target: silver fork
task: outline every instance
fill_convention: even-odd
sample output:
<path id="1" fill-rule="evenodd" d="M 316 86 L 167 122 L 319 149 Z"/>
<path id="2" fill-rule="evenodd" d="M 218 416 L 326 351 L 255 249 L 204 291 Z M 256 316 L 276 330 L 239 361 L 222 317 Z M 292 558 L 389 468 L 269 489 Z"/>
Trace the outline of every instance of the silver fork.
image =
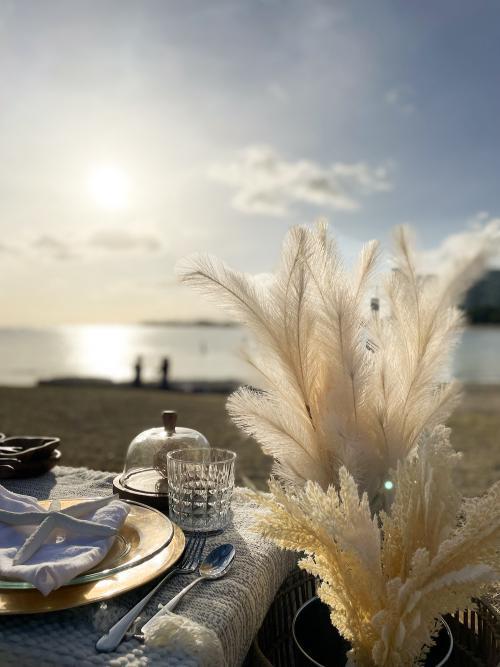
<path id="1" fill-rule="evenodd" d="M 111 652 L 115 650 L 121 642 L 128 629 L 138 616 L 152 597 L 172 576 L 179 574 L 191 574 L 198 568 L 206 540 L 206 533 L 193 533 L 188 539 L 182 559 L 177 566 L 170 570 L 164 578 L 143 598 L 118 621 L 96 642 L 96 649 L 100 652 Z"/>

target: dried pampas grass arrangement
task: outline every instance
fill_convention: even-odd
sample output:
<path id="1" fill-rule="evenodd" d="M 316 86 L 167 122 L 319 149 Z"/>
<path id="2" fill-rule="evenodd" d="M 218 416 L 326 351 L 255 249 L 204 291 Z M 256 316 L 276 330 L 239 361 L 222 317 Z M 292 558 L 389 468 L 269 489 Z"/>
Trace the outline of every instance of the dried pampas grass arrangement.
<path id="1" fill-rule="evenodd" d="M 448 431 L 442 426 L 459 399 L 459 386 L 448 378 L 450 355 L 461 331 L 462 317 L 456 305 L 461 295 L 485 268 L 488 252 L 486 239 L 441 276 L 420 276 L 408 229 L 396 230 L 394 268 L 381 278 L 381 311 L 370 312 L 367 305 L 378 258 L 378 243 L 366 244 L 352 273 L 345 268 L 324 223 L 312 228 L 292 227 L 285 240 L 280 264 L 273 276 L 255 277 L 234 271 L 214 258 L 195 256 L 184 261 L 179 268 L 180 280 L 212 295 L 249 329 L 258 344 L 247 358 L 260 377 L 259 388 L 242 388 L 229 398 L 228 409 L 234 421 L 276 459 L 270 496 L 256 495 L 263 509 L 256 528 L 282 547 L 305 553 L 299 565 L 322 580 L 318 593 L 331 610 L 332 622 L 352 644 L 351 659 L 354 664 L 383 666 L 414 665 L 432 642 L 436 615 L 458 609 L 500 572 L 500 483 L 481 499 L 463 500 L 453 484 L 452 472 L 458 455 L 450 448 Z"/>
<path id="2" fill-rule="evenodd" d="M 449 446 L 447 430 L 438 426 L 426 441 L 420 444 L 416 456 L 399 463 L 394 477 L 395 493 L 390 511 L 372 514 L 366 493 L 360 499 L 355 481 L 345 468 L 341 468 L 339 488 L 331 486 L 324 492 L 317 483 L 309 482 L 301 489 L 286 492 L 277 482 L 271 482 L 272 496 L 258 496 L 258 501 L 266 512 L 258 519 L 257 529 L 281 547 L 305 554 L 298 563 L 301 567 L 322 580 L 317 595 L 330 607 L 332 623 L 351 644 L 351 660 L 354 665 L 379 666 L 414 665 L 424 654 L 436 629 L 436 616 L 470 605 L 470 598 L 478 593 L 483 585 L 495 580 L 500 570 L 500 483 L 496 484 L 483 498 L 461 501 L 451 478 L 457 455 Z"/>

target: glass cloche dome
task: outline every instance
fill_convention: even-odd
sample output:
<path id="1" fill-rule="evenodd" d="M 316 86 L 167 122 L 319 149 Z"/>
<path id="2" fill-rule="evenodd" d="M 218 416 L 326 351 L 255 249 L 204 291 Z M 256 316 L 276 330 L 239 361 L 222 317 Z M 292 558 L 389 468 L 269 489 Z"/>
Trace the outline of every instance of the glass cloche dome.
<path id="1" fill-rule="evenodd" d="M 143 431 L 133 439 L 128 448 L 124 466 L 123 473 L 114 480 L 114 487 L 121 497 L 141 501 L 159 508 L 164 508 L 168 502 L 167 452 L 178 449 L 199 448 L 210 448 L 209 442 L 203 434 L 193 429 L 177 426 L 177 412 L 169 410 L 162 413 L 163 427 L 157 427 Z"/>

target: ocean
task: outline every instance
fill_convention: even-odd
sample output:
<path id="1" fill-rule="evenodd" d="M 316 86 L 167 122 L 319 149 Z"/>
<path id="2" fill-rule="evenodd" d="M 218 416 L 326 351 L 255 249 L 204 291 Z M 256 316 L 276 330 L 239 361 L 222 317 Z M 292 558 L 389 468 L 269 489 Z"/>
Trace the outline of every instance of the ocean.
<path id="1" fill-rule="evenodd" d="M 57 377 L 88 377 L 109 379 L 119 382 L 131 381 L 137 357 L 141 356 L 144 380 L 152 382 L 158 380 L 163 359 L 169 357 L 169 378 L 174 381 L 197 380 L 232 380 L 251 381 L 251 373 L 238 355 L 246 340 L 245 332 L 237 327 L 198 326 L 126 325 L 70 325 L 44 328 L 0 328 L 0 386 L 32 386 L 39 380 Z M 474 327 L 466 330 L 454 357 L 454 374 L 464 382 L 484 384 L 500 384 L 500 328 Z"/>

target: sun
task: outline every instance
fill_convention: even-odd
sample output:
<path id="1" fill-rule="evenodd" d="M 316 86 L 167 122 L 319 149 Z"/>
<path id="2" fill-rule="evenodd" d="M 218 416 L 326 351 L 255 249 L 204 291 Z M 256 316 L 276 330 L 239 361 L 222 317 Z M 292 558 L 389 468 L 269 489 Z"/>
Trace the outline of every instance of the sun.
<path id="1" fill-rule="evenodd" d="M 129 179 L 126 172 L 115 164 L 104 164 L 93 167 L 89 172 L 88 179 L 89 192 L 96 205 L 104 209 L 113 210 L 118 210 L 127 208 L 129 202 L 130 188 Z"/>

